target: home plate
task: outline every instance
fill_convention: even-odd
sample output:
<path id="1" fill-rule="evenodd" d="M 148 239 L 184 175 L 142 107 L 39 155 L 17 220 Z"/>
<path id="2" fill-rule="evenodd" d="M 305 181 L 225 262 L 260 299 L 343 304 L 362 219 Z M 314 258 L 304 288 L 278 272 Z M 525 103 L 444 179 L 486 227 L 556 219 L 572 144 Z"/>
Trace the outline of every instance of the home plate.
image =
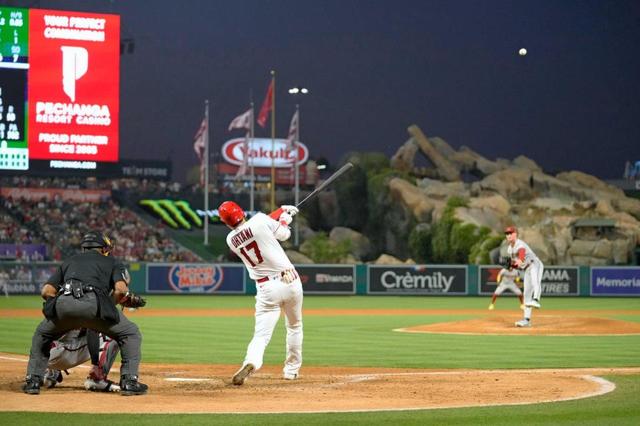
<path id="1" fill-rule="evenodd" d="M 164 380 L 172 382 L 200 382 L 211 381 L 214 379 L 202 378 L 165 378 Z"/>

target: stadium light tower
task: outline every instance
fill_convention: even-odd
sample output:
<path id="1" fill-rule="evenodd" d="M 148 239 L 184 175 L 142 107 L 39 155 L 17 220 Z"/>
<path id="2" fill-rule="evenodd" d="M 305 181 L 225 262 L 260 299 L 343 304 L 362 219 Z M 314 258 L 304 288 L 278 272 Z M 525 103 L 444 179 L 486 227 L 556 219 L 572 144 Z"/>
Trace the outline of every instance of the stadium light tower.
<path id="1" fill-rule="evenodd" d="M 299 200 L 299 167 L 298 160 L 299 150 L 297 145 L 300 138 L 300 114 L 299 97 L 302 95 L 306 95 L 310 92 L 306 87 L 300 86 L 296 86 L 289 89 L 288 93 L 294 97 L 298 103 L 296 105 L 296 110 L 298 115 L 297 132 L 295 141 L 296 147 L 295 151 L 296 155 L 294 164 L 295 184 L 295 204 L 297 204 Z M 294 246 L 299 247 L 299 221 L 296 220 L 294 224 Z"/>
<path id="2" fill-rule="evenodd" d="M 302 94 L 308 94 L 309 92 L 308 88 L 296 86 L 298 87 L 293 87 L 288 90 L 289 94 L 295 95 Z"/>

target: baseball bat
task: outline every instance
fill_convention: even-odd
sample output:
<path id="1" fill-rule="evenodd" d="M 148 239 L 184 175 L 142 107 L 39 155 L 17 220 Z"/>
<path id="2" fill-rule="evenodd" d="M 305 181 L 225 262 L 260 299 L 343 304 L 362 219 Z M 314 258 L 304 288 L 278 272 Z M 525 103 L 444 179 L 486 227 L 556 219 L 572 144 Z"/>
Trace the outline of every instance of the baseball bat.
<path id="1" fill-rule="evenodd" d="M 326 188 L 335 180 L 346 172 L 354 166 L 351 162 L 348 162 L 335 172 L 326 180 L 319 186 L 309 194 L 301 201 L 295 206 L 299 208 L 300 206 Z"/>

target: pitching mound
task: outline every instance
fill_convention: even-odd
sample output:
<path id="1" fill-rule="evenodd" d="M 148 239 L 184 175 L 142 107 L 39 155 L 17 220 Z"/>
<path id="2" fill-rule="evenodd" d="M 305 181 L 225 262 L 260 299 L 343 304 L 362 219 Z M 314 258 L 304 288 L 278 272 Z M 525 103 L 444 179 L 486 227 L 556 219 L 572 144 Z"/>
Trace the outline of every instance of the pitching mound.
<path id="1" fill-rule="evenodd" d="M 536 403 L 584 398 L 612 391 L 615 387 L 612 383 L 592 375 L 599 373 L 637 373 L 640 369 L 525 370 L 488 371 L 484 370 L 458 370 L 432 371 L 428 370 L 318 367 L 303 367 L 301 378 L 295 381 L 286 381 L 281 378 L 280 368 L 271 366 L 264 368 L 249 378 L 244 386 L 232 386 L 229 379 L 238 367 L 225 365 L 142 364 L 141 379 L 151 387 L 147 395 L 135 397 L 136 413 L 229 413 L 328 412 L 427 409 L 439 408 Z M 24 375 L 26 357 L 9 354 L 0 354 L 0 389 L 1 411 L 35 411 L 111 413 L 115 405 L 122 404 L 119 394 L 93 393 L 83 390 L 83 382 L 89 367 L 81 366 L 71 371 L 61 384 L 52 389 L 45 389 L 37 396 L 23 394 L 20 389 Z M 460 389 L 473 389 L 473 392 L 460 392 Z"/>
<path id="2" fill-rule="evenodd" d="M 636 335 L 640 334 L 640 323 L 604 318 L 565 315 L 561 313 L 545 314 L 534 312 L 532 319 L 532 327 L 520 328 L 515 327 L 515 322 L 522 318 L 522 314 L 498 314 L 480 318 L 452 322 L 438 323 L 399 329 L 394 331 L 417 333 L 455 334 L 502 335 L 540 335 L 563 336 L 589 336 Z"/>

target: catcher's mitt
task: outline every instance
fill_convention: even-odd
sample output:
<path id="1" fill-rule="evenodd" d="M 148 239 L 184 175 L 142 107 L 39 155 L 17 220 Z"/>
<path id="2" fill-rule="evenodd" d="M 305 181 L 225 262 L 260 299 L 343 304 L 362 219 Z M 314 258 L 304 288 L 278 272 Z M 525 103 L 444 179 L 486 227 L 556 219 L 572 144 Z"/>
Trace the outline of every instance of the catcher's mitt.
<path id="1" fill-rule="evenodd" d="M 131 292 L 127 292 L 124 297 L 120 300 L 120 304 L 124 307 L 131 308 L 138 308 L 146 306 L 146 300 L 140 296 L 137 295 Z"/>
<path id="2" fill-rule="evenodd" d="M 510 257 L 503 257 L 500 262 L 502 266 L 506 269 L 511 269 L 512 267 L 512 262 Z"/>

